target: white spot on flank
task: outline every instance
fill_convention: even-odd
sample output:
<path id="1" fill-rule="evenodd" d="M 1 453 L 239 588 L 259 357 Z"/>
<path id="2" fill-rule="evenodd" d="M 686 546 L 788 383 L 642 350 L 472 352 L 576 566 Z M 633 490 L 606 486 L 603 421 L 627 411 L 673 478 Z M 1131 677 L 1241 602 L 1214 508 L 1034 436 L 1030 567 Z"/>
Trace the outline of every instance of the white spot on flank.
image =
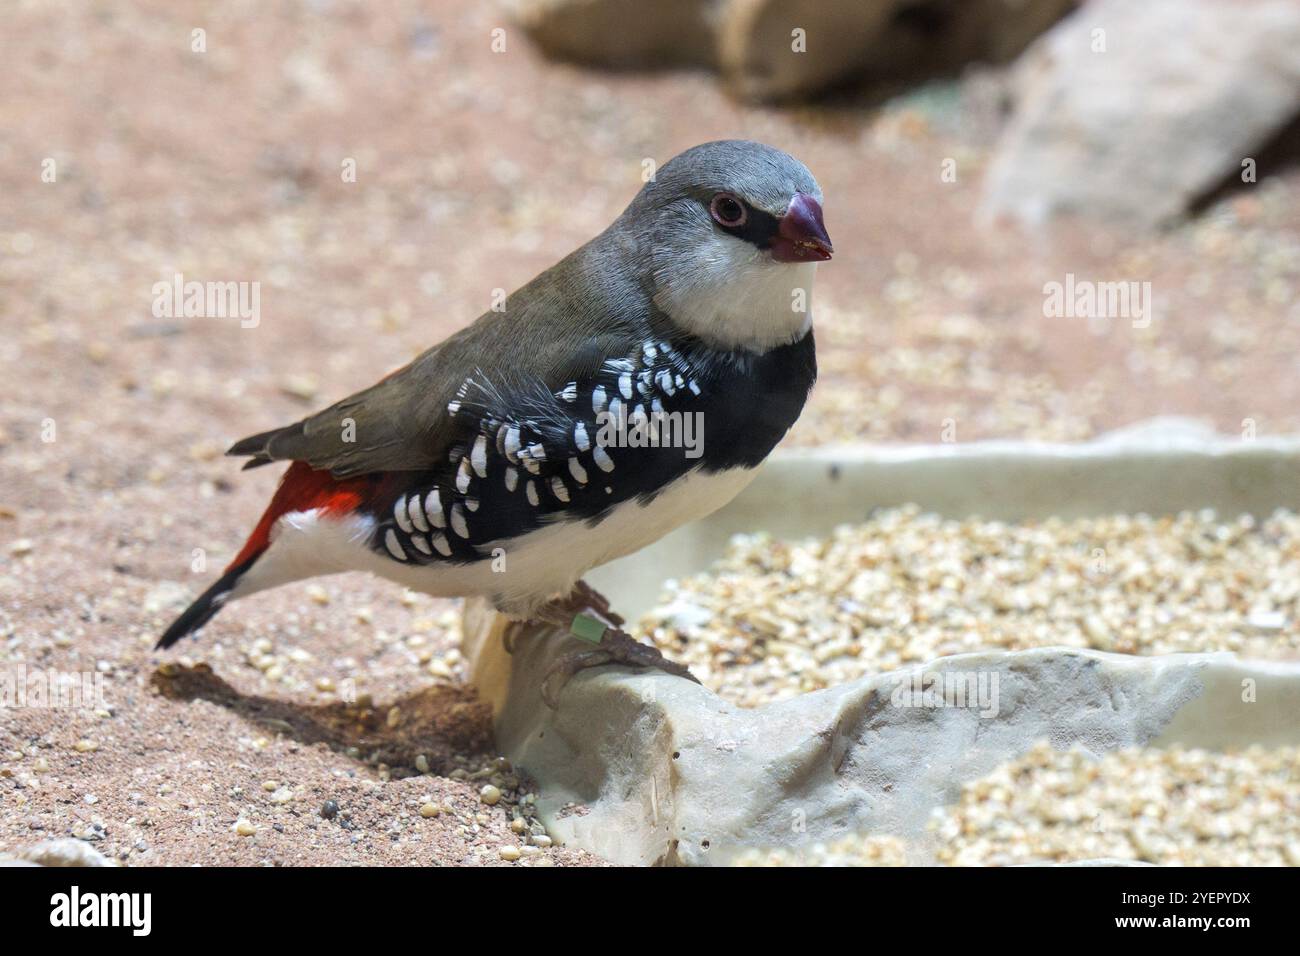
<path id="1" fill-rule="evenodd" d="M 459 503 L 452 505 L 450 517 L 451 528 L 460 538 L 469 538 L 469 532 L 463 508 Z"/>
<path id="2" fill-rule="evenodd" d="M 606 473 L 614 471 L 614 463 L 603 447 L 597 446 L 593 452 L 593 457 L 598 467 Z"/>
<path id="3" fill-rule="evenodd" d="M 647 360 L 652 361 L 657 357 L 658 352 L 653 342 L 645 342 L 642 347 L 644 356 Z"/>
<path id="4" fill-rule="evenodd" d="M 550 487 L 554 495 L 562 502 L 568 503 L 570 499 L 569 493 L 567 487 L 561 478 L 557 476 L 551 479 Z"/>
<path id="5" fill-rule="evenodd" d="M 433 546 L 438 552 L 444 556 L 451 556 L 451 547 L 445 535 L 438 533 L 431 535 Z"/>
<path id="6" fill-rule="evenodd" d="M 577 397 L 577 382 L 570 382 L 560 391 L 560 397 L 565 401 L 570 403 L 575 401 Z"/>
<path id="7" fill-rule="evenodd" d="M 441 528 L 445 527 L 445 518 L 440 500 L 440 491 L 435 487 L 428 495 L 425 501 L 425 509 L 427 517 L 434 528 Z"/>
<path id="8" fill-rule="evenodd" d="M 633 393 L 632 378 L 631 373 L 623 373 L 619 378 L 618 384 L 620 392 L 624 399 L 630 399 Z"/>
<path id="9" fill-rule="evenodd" d="M 385 536 L 385 545 L 390 554 L 396 559 L 402 561 L 406 561 L 407 557 L 399 542 L 396 532 L 391 527 L 387 529 Z"/>
<path id="10" fill-rule="evenodd" d="M 662 369 L 655 378 L 660 389 L 666 393 L 670 397 L 675 394 L 676 388 L 673 382 L 672 373 L 666 369 Z"/>
<path id="11" fill-rule="evenodd" d="M 407 500 L 405 496 L 399 496 L 394 505 L 394 517 L 397 523 L 402 530 L 410 534 L 414 530 L 410 520 L 407 511 Z"/>
<path id="12" fill-rule="evenodd" d="M 520 429 L 515 426 L 508 426 L 504 440 L 504 452 L 506 456 L 510 461 L 514 462 L 518 460 L 517 458 L 521 443 Z"/>
<path id="13" fill-rule="evenodd" d="M 576 457 L 571 457 L 568 462 L 571 475 L 580 485 L 585 485 L 588 479 L 587 472 Z"/>
<path id="14" fill-rule="evenodd" d="M 422 535 L 414 535 L 410 539 L 417 549 L 427 555 L 432 555 L 432 550 L 426 538 Z"/>
<path id="15" fill-rule="evenodd" d="M 579 422 L 575 425 L 574 434 L 575 442 L 578 450 L 584 452 L 589 450 L 591 445 L 585 423 Z"/>
<path id="16" fill-rule="evenodd" d="M 418 530 L 422 532 L 427 532 L 429 528 L 424 515 L 418 495 L 411 495 L 407 505 L 409 516 L 411 521 Z"/>
<path id="17" fill-rule="evenodd" d="M 456 488 L 462 495 L 468 491 L 471 480 L 470 464 L 467 459 L 462 458 L 458 470 L 456 480 Z"/>
<path id="18" fill-rule="evenodd" d="M 530 505 L 536 507 L 539 503 L 539 497 L 533 480 L 528 480 L 526 484 L 526 496 Z"/>
<path id="19" fill-rule="evenodd" d="M 475 473 L 481 478 L 485 478 L 487 474 L 487 442 L 485 436 L 479 435 L 476 439 L 471 454 L 471 464 Z"/>
<path id="20" fill-rule="evenodd" d="M 535 443 L 527 448 L 521 456 L 522 463 L 529 473 L 535 475 L 540 474 L 540 462 L 546 459 L 546 453 L 544 447 L 540 444 Z"/>
<path id="21" fill-rule="evenodd" d="M 464 506 L 471 512 L 475 512 L 479 509 L 480 503 L 477 498 L 467 497 L 463 499 Z"/>
<path id="22" fill-rule="evenodd" d="M 450 415 L 455 416 L 459 411 L 461 407 L 461 402 L 457 400 L 448 403 L 447 410 Z"/>
<path id="23" fill-rule="evenodd" d="M 694 379 L 691 379 L 688 384 L 691 391 L 697 396 L 701 394 L 701 390 Z"/>
<path id="24" fill-rule="evenodd" d="M 513 493 L 517 487 L 519 474 L 517 468 L 510 466 L 505 470 L 504 481 L 507 491 Z"/>
<path id="25" fill-rule="evenodd" d="M 597 386 L 593 391 L 592 398 L 593 411 L 598 414 L 606 410 L 607 405 L 607 398 L 605 390 L 603 386 Z"/>

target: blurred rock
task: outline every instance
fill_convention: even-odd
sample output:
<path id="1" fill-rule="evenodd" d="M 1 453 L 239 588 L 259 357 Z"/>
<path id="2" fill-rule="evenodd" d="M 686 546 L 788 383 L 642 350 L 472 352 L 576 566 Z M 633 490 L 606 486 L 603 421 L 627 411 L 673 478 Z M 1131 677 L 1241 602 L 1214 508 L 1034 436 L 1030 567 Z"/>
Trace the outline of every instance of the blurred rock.
<path id="1" fill-rule="evenodd" d="M 732 0 L 724 5 L 719 21 L 717 45 L 720 66 L 727 85 L 739 97 L 758 100 L 786 99 L 831 86 L 863 71 L 870 62 L 871 51 L 886 31 L 900 0 Z M 803 31 L 802 44 L 794 31 Z"/>
<path id="2" fill-rule="evenodd" d="M 718 68 L 730 90 L 742 98 L 768 101 L 800 98 L 860 77 L 879 79 L 909 78 L 950 72 L 972 61 L 1004 62 L 1019 54 L 1035 37 L 1075 5 L 1075 0 L 663 0 L 654 3 L 635 0 L 515 0 L 516 14 L 536 43 L 551 57 L 606 67 L 708 66 Z"/>
<path id="3" fill-rule="evenodd" d="M 740 97 L 758 100 L 784 100 L 809 95 L 859 77 L 871 80 L 916 79 L 955 71 L 973 61 L 1004 63 L 1018 55 L 1028 44 L 1075 5 L 1074 0 L 784 0 L 730 0 L 722 7 L 718 36 L 719 62 L 729 87 Z M 804 30 L 803 52 L 798 52 L 795 31 Z"/>
<path id="4" fill-rule="evenodd" d="M 551 58 L 613 68 L 650 68 L 668 66 L 712 66 L 714 56 L 712 19 L 721 0 L 512 0 L 515 15 L 537 45 Z"/>
<path id="5" fill-rule="evenodd" d="M 0 865 L 33 865 L 49 867 L 115 867 L 119 864 L 100 853 L 88 844 L 80 840 L 68 838 L 60 838 L 41 842 L 28 848 L 17 851 L 14 856 L 0 859 Z"/>
<path id="6" fill-rule="evenodd" d="M 1218 185 L 1241 174 L 1243 160 L 1253 157 L 1300 112 L 1300 4 L 1292 0 L 1094 0 L 1043 37 L 1018 66 L 1015 84 L 1016 111 L 986 178 L 983 213 L 1037 224 L 1063 213 L 1142 226 L 1157 225 L 1177 216 Z"/>

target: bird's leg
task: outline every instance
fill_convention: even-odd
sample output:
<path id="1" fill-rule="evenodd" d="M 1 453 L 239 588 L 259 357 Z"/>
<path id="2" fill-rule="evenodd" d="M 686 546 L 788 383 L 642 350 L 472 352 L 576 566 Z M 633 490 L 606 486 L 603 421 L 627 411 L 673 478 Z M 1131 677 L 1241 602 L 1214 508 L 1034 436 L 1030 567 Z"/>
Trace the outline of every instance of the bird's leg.
<path id="1" fill-rule="evenodd" d="M 625 622 L 624 618 L 612 611 L 608 599 L 584 581 L 579 581 L 568 596 L 551 601 L 534 618 L 534 622 L 561 626 L 567 630 L 575 617 L 590 610 L 602 620 L 615 627 L 621 627 Z M 529 622 L 518 621 L 511 624 L 503 635 L 503 644 L 507 653 L 513 655 L 518 638 Z"/>
<path id="2" fill-rule="evenodd" d="M 590 646 L 563 654 L 550 668 L 541 685 L 542 700 L 552 709 L 556 708 L 559 694 L 572 676 L 584 669 L 611 664 L 640 668 L 651 667 L 699 683 L 685 666 L 666 659 L 656 647 L 638 641 L 620 627 L 624 622 L 623 618 L 611 612 L 606 599 L 584 582 L 579 582 L 570 597 L 544 605 L 533 617 L 537 622 L 565 629 L 570 635 L 587 642 Z"/>
<path id="3" fill-rule="evenodd" d="M 621 627 L 625 622 L 624 618 L 612 611 L 608 599 L 584 581 L 579 581 L 568 597 L 550 603 L 550 607 L 568 614 L 572 617 L 587 611 L 592 611 L 603 620 L 614 627 Z"/>

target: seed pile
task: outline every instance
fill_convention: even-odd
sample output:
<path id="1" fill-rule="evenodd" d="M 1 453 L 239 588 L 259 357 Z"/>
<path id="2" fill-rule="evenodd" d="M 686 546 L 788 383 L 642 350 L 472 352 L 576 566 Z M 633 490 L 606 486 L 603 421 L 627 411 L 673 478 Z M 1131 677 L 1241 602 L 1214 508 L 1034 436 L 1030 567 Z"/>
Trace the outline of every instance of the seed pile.
<path id="1" fill-rule="evenodd" d="M 906 866 L 905 844 L 897 837 L 851 834 L 828 843 L 815 843 L 806 848 L 793 849 L 747 850 L 737 858 L 734 865 L 753 867 L 854 866 Z"/>
<path id="2" fill-rule="evenodd" d="M 1105 858 L 1128 859 L 1166 865 L 1227 866 L 1300 866 L 1300 748 L 1265 749 L 1256 747 L 1232 755 L 1189 749 L 1114 751 L 1097 758 L 1079 750 L 1056 751 L 1044 743 L 988 776 L 964 786 L 958 804 L 937 811 L 931 826 L 940 840 L 939 861 L 953 865 L 998 865 Z"/>
<path id="3" fill-rule="evenodd" d="M 1139 515 L 1019 524 L 982 520 L 945 520 L 909 506 L 881 511 L 863 524 L 838 528 L 829 538 L 789 544 L 761 534 L 735 537 L 727 554 L 707 573 L 670 584 L 661 604 L 642 619 L 639 629 L 666 653 L 687 665 L 705 685 L 743 706 L 755 706 L 943 655 L 986 649 L 1010 650 L 1057 645 L 1138 654 L 1225 650 L 1260 658 L 1300 658 L 1300 517 L 1284 510 L 1259 523 L 1248 515 L 1224 522 L 1208 511 L 1157 518 Z"/>

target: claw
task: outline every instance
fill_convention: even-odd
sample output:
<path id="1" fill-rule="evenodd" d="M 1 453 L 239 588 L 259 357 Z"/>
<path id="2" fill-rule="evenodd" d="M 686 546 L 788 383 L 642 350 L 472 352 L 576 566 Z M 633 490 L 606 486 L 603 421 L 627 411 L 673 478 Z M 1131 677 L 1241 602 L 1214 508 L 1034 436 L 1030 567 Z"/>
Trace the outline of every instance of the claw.
<path id="1" fill-rule="evenodd" d="M 668 660 L 654 646 L 641 643 L 621 629 L 625 619 L 612 611 L 606 598 L 585 582 L 579 581 L 568 596 L 545 605 L 537 613 L 534 622 L 562 630 L 586 642 L 585 646 L 566 653 L 557 659 L 543 679 L 540 690 L 544 703 L 556 710 L 560 693 L 575 674 L 589 668 L 613 664 L 641 669 L 652 668 L 699 683 L 684 665 Z M 508 631 L 505 637 L 507 650 L 513 652 L 515 631 Z"/>
<path id="2" fill-rule="evenodd" d="M 654 668 L 674 676 L 685 678 L 698 684 L 699 680 L 683 665 L 665 658 L 657 648 L 637 641 L 632 636 L 617 628 L 608 627 L 596 646 L 573 651 L 559 658 L 542 681 L 541 690 L 543 701 L 553 710 L 557 708 L 559 695 L 572 677 L 581 670 L 611 664 L 627 666 L 639 669 Z"/>

